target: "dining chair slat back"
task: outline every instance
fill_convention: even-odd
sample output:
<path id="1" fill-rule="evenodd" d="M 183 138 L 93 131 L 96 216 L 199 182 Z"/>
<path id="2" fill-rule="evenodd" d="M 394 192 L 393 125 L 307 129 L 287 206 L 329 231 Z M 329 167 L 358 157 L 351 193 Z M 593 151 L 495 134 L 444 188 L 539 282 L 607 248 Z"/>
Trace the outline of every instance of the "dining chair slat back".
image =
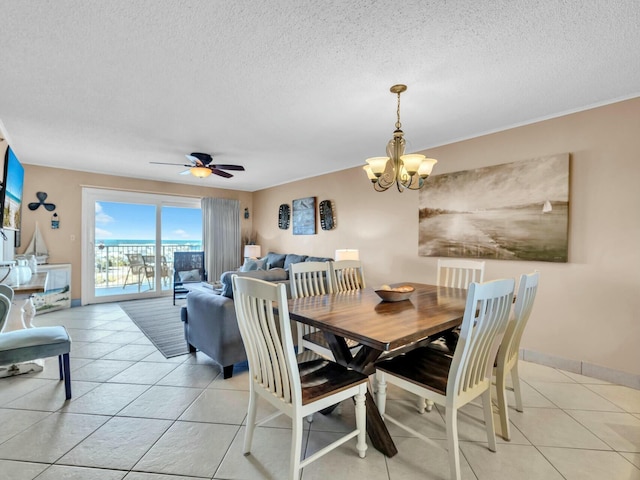
<path id="1" fill-rule="evenodd" d="M 339 261 L 331 262 L 331 277 L 333 284 L 333 292 L 347 292 L 360 290 L 366 287 L 364 276 L 362 263 L 358 260 L 343 260 Z"/>
<path id="2" fill-rule="evenodd" d="M 416 395 L 428 399 L 445 407 L 448 448 L 451 477 L 460 480 L 460 467 L 457 428 L 457 410 L 481 395 L 489 450 L 496 451 L 496 446 L 491 399 L 491 386 L 492 370 L 499 346 L 506 329 L 513 301 L 515 283 L 513 278 L 482 283 L 472 282 L 469 286 L 466 304 L 457 347 L 453 355 L 426 347 L 422 347 L 400 356 L 376 363 L 376 374 L 378 386 L 377 404 L 386 421 L 393 423 L 413 434 L 418 433 L 410 427 L 385 414 L 387 381 Z"/>
<path id="3" fill-rule="evenodd" d="M 513 387 L 516 403 L 516 410 L 522 412 L 523 408 L 518 369 L 518 358 L 521 339 L 532 310 L 539 284 L 539 272 L 534 272 L 530 274 L 523 274 L 520 278 L 519 286 L 513 311 L 513 315 L 509 322 L 497 355 L 494 372 L 496 379 L 496 386 L 502 433 L 506 440 L 510 440 L 510 431 L 506 393 L 506 375 L 511 373 Z"/>
<path id="4" fill-rule="evenodd" d="M 438 259 L 436 284 L 442 286 L 467 289 L 471 282 L 483 283 L 484 279 L 485 261 L 457 259 Z"/>
<path id="5" fill-rule="evenodd" d="M 279 309 L 284 302 L 286 309 L 286 293 L 281 303 L 281 289 L 271 289 L 269 284 L 243 282 L 239 279 L 235 284 L 234 302 L 236 307 L 239 327 L 244 342 L 251 371 L 252 378 L 281 401 L 288 403 L 293 402 L 291 381 L 295 382 L 295 378 L 291 373 L 292 368 L 285 354 L 289 347 L 288 343 L 292 343 L 290 327 L 288 321 L 282 326 L 278 326 L 278 319 L 273 311 L 273 305 L 278 304 Z M 282 318 L 287 316 L 289 312 L 280 310 Z M 282 327 L 282 334 L 278 332 Z"/>
<path id="6" fill-rule="evenodd" d="M 299 262 L 289 266 L 290 289 L 292 298 L 300 298 L 327 294 L 328 293 L 333 293 L 331 277 L 331 262 Z M 327 358 L 333 359 L 333 355 L 329 347 L 320 343 L 324 336 L 315 335 L 319 330 L 304 323 L 296 322 L 297 336 L 297 344 L 300 352 L 307 348 Z M 310 341 L 315 337 L 319 337 L 317 341 Z"/>
<path id="7" fill-rule="evenodd" d="M 275 284 L 256 279 L 233 275 L 234 302 L 239 328 L 247 353 L 250 377 L 250 392 L 244 444 L 244 455 L 250 454 L 255 427 L 283 413 L 293 419 L 289 480 L 299 479 L 302 468 L 352 438 L 357 437 L 356 448 L 360 457 L 364 458 L 367 447 L 366 440 L 366 421 L 365 398 L 367 377 L 308 352 L 299 356 L 295 354 L 287 302 L 286 288 L 284 284 Z M 350 398 L 355 399 L 355 410 L 356 428 L 320 451 L 302 460 L 303 418 Z M 276 414 L 256 422 L 258 395 L 278 410 Z"/>
<path id="8" fill-rule="evenodd" d="M 300 298 L 325 294 L 333 292 L 331 278 L 330 262 L 300 262 L 289 265 L 289 270 L 290 286 L 292 298 Z"/>

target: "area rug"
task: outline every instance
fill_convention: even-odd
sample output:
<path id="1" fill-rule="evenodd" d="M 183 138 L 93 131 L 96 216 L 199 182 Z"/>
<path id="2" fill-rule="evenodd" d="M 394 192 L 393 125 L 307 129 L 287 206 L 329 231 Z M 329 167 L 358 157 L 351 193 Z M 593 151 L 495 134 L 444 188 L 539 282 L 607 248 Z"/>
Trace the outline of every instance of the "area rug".
<path id="1" fill-rule="evenodd" d="M 184 331 L 180 316 L 180 305 L 174 306 L 172 302 L 172 297 L 161 297 L 152 299 L 134 300 L 118 303 L 122 309 L 166 358 L 170 358 L 188 353 L 188 347 L 184 337 Z"/>

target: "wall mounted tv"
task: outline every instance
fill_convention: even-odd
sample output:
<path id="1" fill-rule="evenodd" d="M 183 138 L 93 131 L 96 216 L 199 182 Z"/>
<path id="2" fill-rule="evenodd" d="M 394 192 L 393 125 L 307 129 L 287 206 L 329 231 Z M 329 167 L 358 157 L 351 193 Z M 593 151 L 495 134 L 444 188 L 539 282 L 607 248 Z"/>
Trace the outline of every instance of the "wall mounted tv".
<path id="1" fill-rule="evenodd" d="M 12 150 L 9 146 L 5 152 L 2 185 L 2 189 L 0 193 L 1 210 L 2 218 L 2 228 L 5 229 L 19 231 L 21 224 L 21 210 L 23 193 L 24 169 Z"/>

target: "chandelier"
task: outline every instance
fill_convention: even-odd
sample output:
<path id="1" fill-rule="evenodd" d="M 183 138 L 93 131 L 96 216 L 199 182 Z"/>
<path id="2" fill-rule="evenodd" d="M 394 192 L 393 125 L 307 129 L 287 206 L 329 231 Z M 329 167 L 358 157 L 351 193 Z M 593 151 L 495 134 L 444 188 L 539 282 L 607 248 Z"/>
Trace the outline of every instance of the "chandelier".
<path id="1" fill-rule="evenodd" d="M 387 156 L 366 159 L 367 165 L 363 167 L 375 190 L 380 192 L 385 191 L 395 184 L 400 193 L 405 189 L 418 190 L 423 187 L 434 166 L 437 162 L 437 159 L 428 158 L 420 154 L 404 154 L 406 142 L 401 128 L 400 115 L 400 94 L 408 89 L 406 85 L 399 84 L 391 87 L 390 91 L 397 95 L 397 120 L 395 124 L 396 129 L 393 134 L 393 138 L 387 144 Z"/>

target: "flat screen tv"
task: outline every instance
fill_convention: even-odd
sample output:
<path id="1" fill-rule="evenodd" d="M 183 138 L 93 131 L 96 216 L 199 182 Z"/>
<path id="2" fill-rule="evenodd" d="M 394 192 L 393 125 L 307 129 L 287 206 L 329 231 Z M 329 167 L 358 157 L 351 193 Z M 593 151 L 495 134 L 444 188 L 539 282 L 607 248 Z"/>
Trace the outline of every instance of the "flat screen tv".
<path id="1" fill-rule="evenodd" d="M 0 195 L 2 218 L 2 228 L 9 230 L 19 231 L 21 224 L 21 210 L 23 193 L 24 169 L 12 150 L 9 146 L 5 153 L 2 185 L 2 189 Z"/>

